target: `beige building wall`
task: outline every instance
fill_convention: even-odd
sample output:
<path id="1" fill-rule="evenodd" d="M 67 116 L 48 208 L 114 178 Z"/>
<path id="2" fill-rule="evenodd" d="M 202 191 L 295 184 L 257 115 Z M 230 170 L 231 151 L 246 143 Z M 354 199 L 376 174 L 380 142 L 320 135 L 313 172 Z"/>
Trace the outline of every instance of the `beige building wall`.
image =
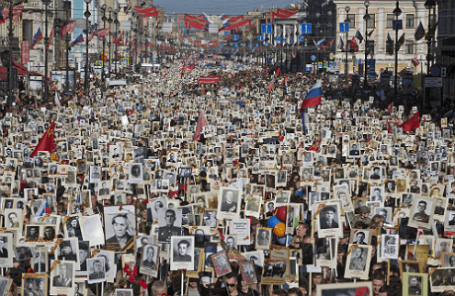
<path id="1" fill-rule="evenodd" d="M 403 21 L 403 30 L 399 30 L 398 35 L 398 40 L 404 32 L 405 34 L 405 41 L 398 53 L 398 72 L 407 67 L 415 74 L 421 72 L 421 65 L 416 67 L 412 64 L 411 59 L 416 57 L 421 63 L 426 61 L 427 46 L 423 38 L 416 42 L 414 36 L 415 32 L 420 20 L 424 27 L 425 31 L 428 31 L 428 10 L 424 6 L 425 1 L 399 1 L 399 6 L 402 12 L 398 19 Z M 395 42 L 395 34 L 390 17 L 391 15 L 395 19 L 393 12 L 396 7 L 396 1 L 371 0 L 368 10 L 368 15 L 374 15 L 374 30 L 372 34 L 368 39 L 375 41 L 374 52 L 373 58 L 377 61 L 375 69 L 378 76 L 381 72 L 381 68 L 386 69 L 394 70 L 395 62 L 395 54 L 389 56 L 386 52 L 386 41 L 389 33 L 391 38 Z M 352 64 L 352 55 L 357 60 L 365 60 L 365 32 L 366 22 L 363 18 L 366 13 L 366 9 L 364 5 L 364 1 L 345 1 L 335 0 L 334 2 L 337 6 L 337 11 L 338 23 L 346 21 L 346 16 L 345 6 L 350 6 L 349 17 L 354 17 L 355 23 L 353 27 L 351 25 L 347 41 L 346 34 L 339 32 L 339 26 L 337 23 L 337 45 L 341 37 L 345 45 L 348 44 L 359 29 L 364 39 L 361 45 L 356 38 L 360 50 L 356 53 L 348 53 L 349 69 L 349 73 L 353 73 Z M 345 59 L 345 53 L 337 49 L 336 60 L 339 65 L 340 73 L 344 73 Z M 366 31 L 371 32 L 373 27 L 369 26 Z M 426 71 L 425 65 L 422 70 Z M 371 59 L 370 54 L 367 59 Z M 355 71 L 357 74 L 357 65 Z"/>

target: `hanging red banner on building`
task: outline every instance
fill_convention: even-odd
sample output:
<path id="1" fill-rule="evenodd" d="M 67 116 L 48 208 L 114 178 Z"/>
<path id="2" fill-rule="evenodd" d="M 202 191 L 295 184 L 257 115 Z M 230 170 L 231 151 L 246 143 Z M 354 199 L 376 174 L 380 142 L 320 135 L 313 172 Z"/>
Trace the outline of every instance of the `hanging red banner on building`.
<path id="1" fill-rule="evenodd" d="M 29 54 L 30 52 L 29 41 L 22 41 L 22 44 L 21 49 L 22 49 L 21 54 L 21 64 L 24 65 L 28 63 L 29 61 Z"/>

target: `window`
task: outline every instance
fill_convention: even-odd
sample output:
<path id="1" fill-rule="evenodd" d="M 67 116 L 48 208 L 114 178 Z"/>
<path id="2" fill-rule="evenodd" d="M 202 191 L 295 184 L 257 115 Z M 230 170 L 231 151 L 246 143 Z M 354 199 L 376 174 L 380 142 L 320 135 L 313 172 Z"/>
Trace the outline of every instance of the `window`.
<path id="1" fill-rule="evenodd" d="M 349 28 L 355 28 L 355 14 L 349 14 L 348 13 L 347 18 L 349 21 Z"/>
<path id="2" fill-rule="evenodd" d="M 406 27 L 407 29 L 414 28 L 414 14 L 406 14 Z"/>
<path id="3" fill-rule="evenodd" d="M 395 20 L 395 16 L 392 14 L 387 14 L 387 19 L 386 28 L 393 28 L 393 21 Z"/>
<path id="4" fill-rule="evenodd" d="M 367 53 L 370 54 L 374 54 L 375 52 L 375 40 L 368 40 L 367 47 Z"/>
<path id="5" fill-rule="evenodd" d="M 405 54 L 414 54 L 414 44 L 413 40 L 405 40 Z"/>
<path id="6" fill-rule="evenodd" d="M 375 28 L 375 14 L 369 14 L 369 19 L 367 23 L 367 28 Z"/>

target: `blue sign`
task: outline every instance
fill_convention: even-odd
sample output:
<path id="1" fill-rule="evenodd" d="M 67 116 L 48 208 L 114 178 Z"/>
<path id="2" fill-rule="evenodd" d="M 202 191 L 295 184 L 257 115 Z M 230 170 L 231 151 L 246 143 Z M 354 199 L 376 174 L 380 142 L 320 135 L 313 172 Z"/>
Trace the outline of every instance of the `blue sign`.
<path id="1" fill-rule="evenodd" d="M 311 66 L 306 66 L 306 71 L 309 72 L 313 69 L 312 68 Z"/>
<path id="2" fill-rule="evenodd" d="M 302 23 L 301 26 L 301 33 L 304 34 L 311 34 L 312 32 L 312 27 L 311 23 Z"/>
<path id="3" fill-rule="evenodd" d="M 156 63 L 156 58 L 154 56 L 153 61 L 153 63 Z"/>
<path id="4" fill-rule="evenodd" d="M 254 45 L 251 43 L 249 43 L 248 46 L 251 47 Z"/>
<path id="5" fill-rule="evenodd" d="M 292 40 L 291 38 L 290 43 L 293 44 L 295 43 L 293 38 Z"/>
<path id="6" fill-rule="evenodd" d="M 275 41 L 280 42 L 281 38 L 280 36 L 275 36 Z"/>
<path id="7" fill-rule="evenodd" d="M 311 58 L 312 61 L 315 61 L 316 60 L 316 56 L 314 55 L 312 55 Z"/>
<path id="8" fill-rule="evenodd" d="M 224 45 L 224 43 L 220 43 L 220 46 L 223 47 Z"/>
<path id="9" fill-rule="evenodd" d="M 264 41 L 264 37 L 261 35 L 258 36 L 258 41 Z"/>
<path id="10" fill-rule="evenodd" d="M 286 38 L 283 38 L 282 41 L 284 43 L 286 43 Z"/>
<path id="11" fill-rule="evenodd" d="M 259 44 L 257 43 L 256 42 L 255 47 L 259 47 Z"/>
<path id="12" fill-rule="evenodd" d="M 272 25 L 270 24 L 262 24 L 261 28 L 262 30 L 262 34 L 271 34 L 272 32 Z"/>
<path id="13" fill-rule="evenodd" d="M 239 46 L 238 43 L 235 43 L 235 47 L 238 47 Z"/>
<path id="14" fill-rule="evenodd" d="M 264 45 L 267 46 L 270 44 L 267 42 L 265 42 Z"/>
<path id="15" fill-rule="evenodd" d="M 233 41 L 238 41 L 239 40 L 239 36 L 237 35 L 233 35 Z"/>
<path id="16" fill-rule="evenodd" d="M 340 33 L 344 33 L 349 32 L 349 23 L 347 22 L 341 22 L 343 23 L 339 23 L 339 29 Z"/>
<path id="17" fill-rule="evenodd" d="M 298 37 L 298 41 L 301 42 L 305 41 L 304 40 L 304 36 L 300 35 Z"/>
<path id="18" fill-rule="evenodd" d="M 368 75 L 370 76 L 374 76 L 374 77 L 376 76 L 375 67 L 375 59 L 369 59 L 368 62 Z"/>
<path id="19" fill-rule="evenodd" d="M 393 30 L 397 31 L 398 30 L 402 30 L 402 20 L 393 20 Z"/>

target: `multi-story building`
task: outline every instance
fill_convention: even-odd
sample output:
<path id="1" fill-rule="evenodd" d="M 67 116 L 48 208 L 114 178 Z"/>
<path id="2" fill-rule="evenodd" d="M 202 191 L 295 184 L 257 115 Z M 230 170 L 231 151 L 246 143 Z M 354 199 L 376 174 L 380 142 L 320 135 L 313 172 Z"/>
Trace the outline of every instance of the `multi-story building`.
<path id="1" fill-rule="evenodd" d="M 395 45 L 396 36 L 396 32 L 393 27 L 393 23 L 396 18 L 393 11 L 396 9 L 397 1 L 384 0 L 372 0 L 367 2 L 369 18 L 365 18 L 367 9 L 364 1 L 340 0 L 333 1 L 337 7 L 337 45 L 342 38 L 345 48 L 356 34 L 359 30 L 364 39 L 367 32 L 372 34 L 368 37 L 368 55 L 367 59 L 375 59 L 375 72 L 379 75 L 382 71 L 387 69 L 393 73 L 395 65 L 395 53 L 391 55 L 387 53 L 387 44 L 388 34 Z M 425 63 L 427 54 L 427 44 L 424 37 L 417 42 L 414 36 L 420 21 L 427 33 L 430 22 L 431 26 L 437 18 L 437 13 L 425 8 L 425 0 L 407 0 L 398 2 L 401 13 L 397 18 L 402 21 L 402 28 L 398 32 L 398 40 L 404 34 L 404 42 L 398 52 L 398 72 L 406 68 L 414 73 L 426 72 L 426 68 L 422 65 L 415 67 L 412 62 L 412 58 L 417 58 L 421 63 Z M 355 40 L 359 46 L 359 51 L 355 53 L 348 52 L 348 65 L 349 73 L 363 73 L 365 56 L 365 39 L 360 45 L 358 39 Z M 346 52 L 337 49 L 335 57 L 341 74 L 345 72 Z M 346 19 L 349 23 L 349 31 L 346 39 L 346 33 L 341 33 L 338 23 L 346 22 Z"/>

